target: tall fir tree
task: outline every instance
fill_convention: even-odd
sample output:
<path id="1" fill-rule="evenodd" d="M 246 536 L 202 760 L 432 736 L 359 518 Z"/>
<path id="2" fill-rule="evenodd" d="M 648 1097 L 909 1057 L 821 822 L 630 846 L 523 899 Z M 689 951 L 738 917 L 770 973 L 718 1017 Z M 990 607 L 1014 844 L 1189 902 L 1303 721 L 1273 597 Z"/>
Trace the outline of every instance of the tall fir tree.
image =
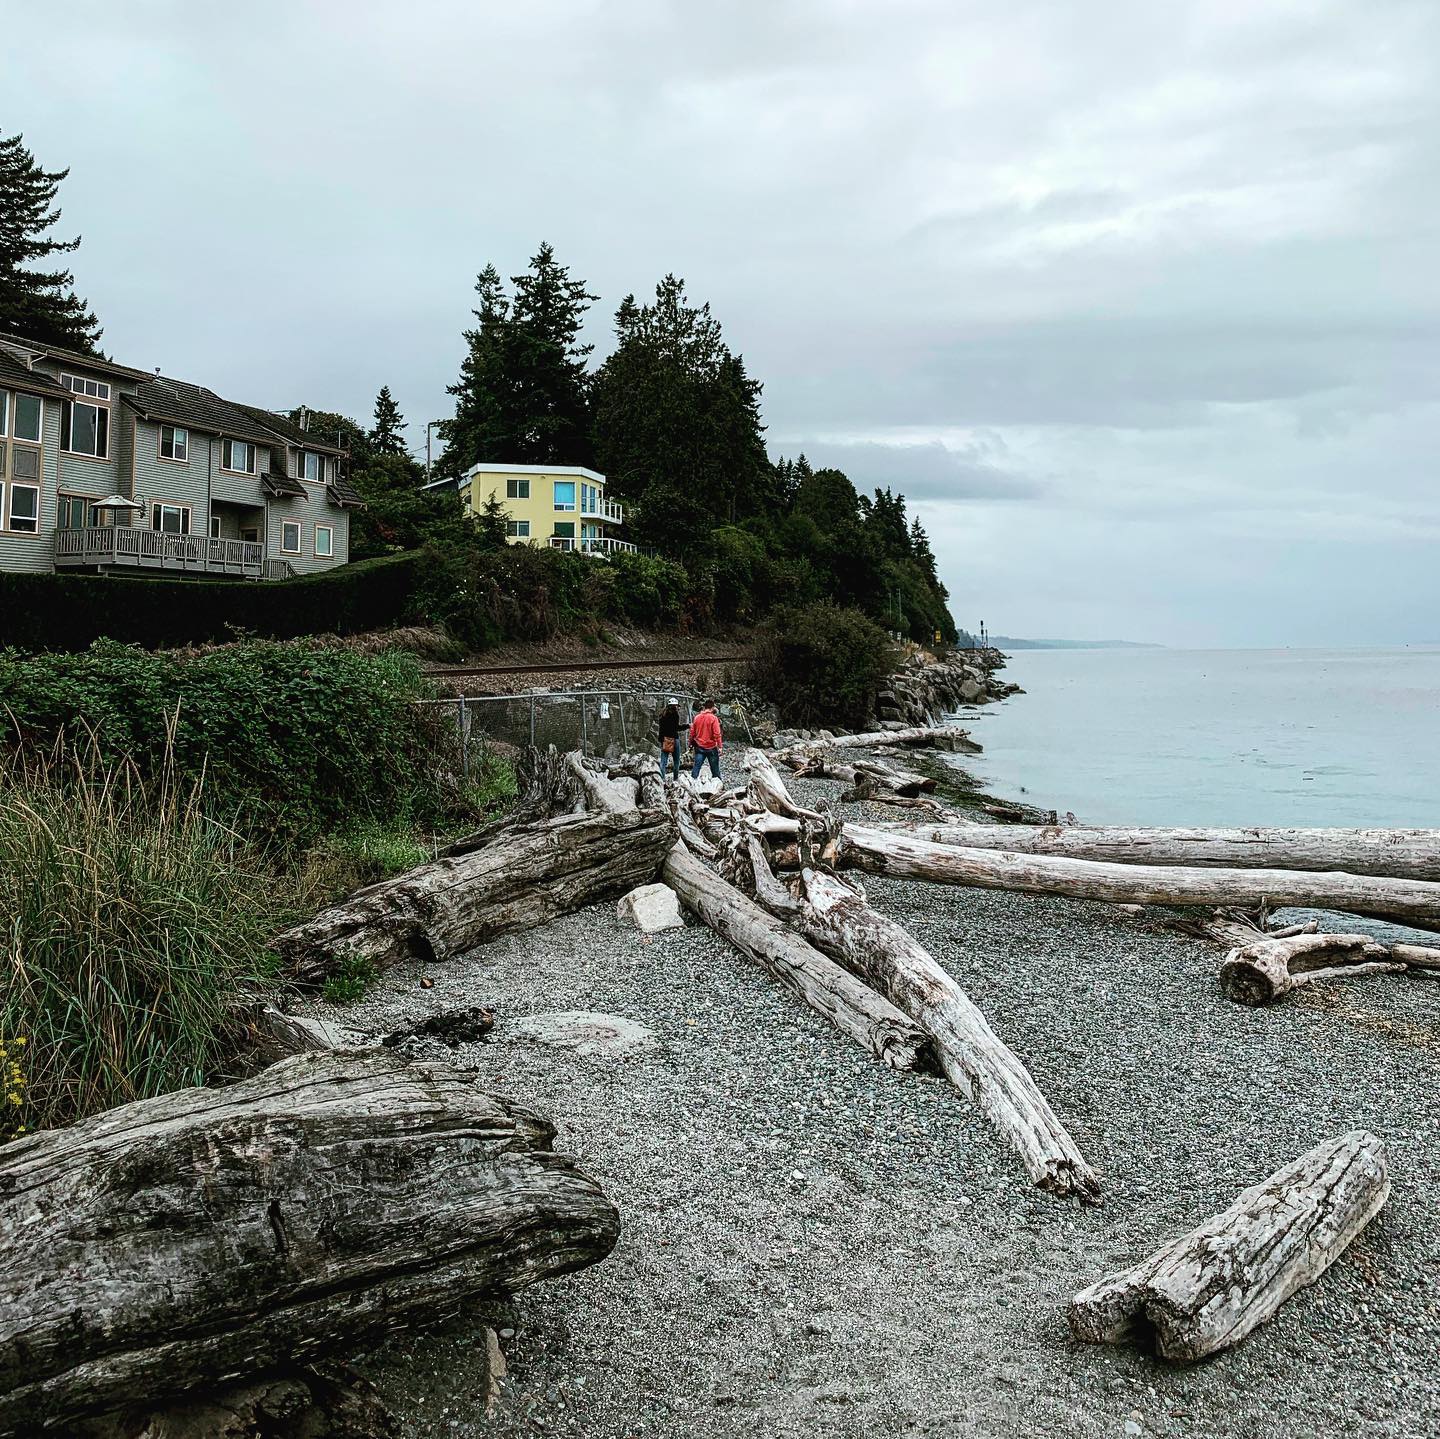
<path id="1" fill-rule="evenodd" d="M 691 305 L 682 280 L 672 274 L 657 284 L 654 301 L 644 306 L 628 295 L 615 313 L 616 348 L 597 373 L 594 388 L 594 431 L 597 462 L 610 478 L 615 492 L 640 503 L 640 536 L 670 553 L 681 554 L 704 542 L 710 528 L 760 514 L 778 504 L 779 484 L 765 452 L 759 402 L 761 387 L 746 374 L 743 359 L 729 350 L 708 305 Z"/>
<path id="2" fill-rule="evenodd" d="M 455 414 L 442 431 L 447 446 L 441 458 L 442 473 L 459 473 L 480 460 L 504 463 L 585 465 L 591 463 L 587 359 L 593 347 L 579 340 L 585 318 L 595 297 L 556 260 L 552 246 L 542 244 L 524 273 L 512 277 L 513 299 L 507 295 L 497 270 L 490 264 L 477 276 L 475 326 L 464 333 L 467 349 L 458 381 L 447 390 L 456 400 Z"/>
<path id="3" fill-rule="evenodd" d="M 47 236 L 62 214 L 54 202 L 60 184 L 70 171 L 47 172 L 38 165 L 20 134 L 0 139 L 0 329 L 40 342 L 87 352 L 94 351 L 103 332 L 87 303 L 74 293 L 74 275 L 68 270 L 43 268 L 53 256 L 75 252 L 81 243 L 79 237 L 64 242 Z"/>
<path id="4" fill-rule="evenodd" d="M 372 424 L 369 437 L 371 450 L 376 454 L 391 455 L 402 455 L 408 453 L 403 437 L 405 422 L 402 414 L 388 386 L 383 385 L 375 401 Z"/>

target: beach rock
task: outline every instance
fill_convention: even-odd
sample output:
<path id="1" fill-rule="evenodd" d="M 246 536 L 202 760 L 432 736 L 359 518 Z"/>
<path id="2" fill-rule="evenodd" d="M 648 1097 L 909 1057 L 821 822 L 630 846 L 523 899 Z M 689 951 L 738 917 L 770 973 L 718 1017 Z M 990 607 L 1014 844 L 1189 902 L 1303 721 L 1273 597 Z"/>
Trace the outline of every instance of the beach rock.
<path id="1" fill-rule="evenodd" d="M 622 920 L 629 919 L 642 934 L 649 935 L 685 927 L 676 894 L 668 886 L 660 883 L 653 883 L 635 888 L 624 896 L 617 904 L 617 914 Z"/>
<path id="2" fill-rule="evenodd" d="M 659 1046 L 655 1032 L 636 1022 L 619 1016 L 590 1011 L 553 1011 L 535 1014 L 515 1020 L 504 1027 L 501 1037 L 509 1040 L 571 1050 L 585 1057 L 622 1057 L 647 1052 Z"/>
<path id="3" fill-rule="evenodd" d="M 967 703 L 976 703 L 982 701 L 986 696 L 985 686 L 976 678 L 966 678 L 959 687 L 959 694 L 962 700 Z"/>

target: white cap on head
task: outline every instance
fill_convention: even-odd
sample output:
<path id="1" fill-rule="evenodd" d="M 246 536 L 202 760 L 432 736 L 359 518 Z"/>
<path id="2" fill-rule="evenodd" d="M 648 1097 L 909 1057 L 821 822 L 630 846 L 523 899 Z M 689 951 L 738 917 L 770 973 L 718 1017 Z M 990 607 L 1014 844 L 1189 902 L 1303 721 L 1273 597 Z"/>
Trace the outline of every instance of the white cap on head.
<path id="1" fill-rule="evenodd" d="M 679 701 L 677 697 L 672 696 L 667 699 L 667 704 L 672 705 L 678 705 Z"/>

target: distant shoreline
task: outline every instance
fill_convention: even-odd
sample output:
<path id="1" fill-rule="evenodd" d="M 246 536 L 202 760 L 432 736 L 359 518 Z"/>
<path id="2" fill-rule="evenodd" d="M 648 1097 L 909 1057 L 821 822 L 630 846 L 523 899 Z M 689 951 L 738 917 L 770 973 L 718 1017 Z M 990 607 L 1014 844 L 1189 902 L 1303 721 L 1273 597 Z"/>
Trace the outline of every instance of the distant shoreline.
<path id="1" fill-rule="evenodd" d="M 988 638 L 992 646 L 1001 649 L 1031 650 L 1042 649 L 1160 649 L 1166 646 L 1152 643 L 1121 640 L 1078 640 L 1035 638 L 1022 638 L 996 635 Z"/>

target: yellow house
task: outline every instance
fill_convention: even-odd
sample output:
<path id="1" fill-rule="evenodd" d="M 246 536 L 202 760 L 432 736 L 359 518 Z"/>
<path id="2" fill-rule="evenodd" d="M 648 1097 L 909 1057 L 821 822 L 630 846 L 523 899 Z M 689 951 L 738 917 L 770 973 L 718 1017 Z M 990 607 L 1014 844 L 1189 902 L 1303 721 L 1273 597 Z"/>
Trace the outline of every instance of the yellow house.
<path id="1" fill-rule="evenodd" d="M 460 479 L 461 502 L 466 514 L 480 515 L 493 497 L 503 507 L 509 541 L 604 556 L 617 551 L 635 552 L 638 547 L 617 537 L 613 531 L 624 523 L 624 507 L 605 498 L 605 476 L 587 468 L 574 466 L 532 466 L 479 463 Z"/>

